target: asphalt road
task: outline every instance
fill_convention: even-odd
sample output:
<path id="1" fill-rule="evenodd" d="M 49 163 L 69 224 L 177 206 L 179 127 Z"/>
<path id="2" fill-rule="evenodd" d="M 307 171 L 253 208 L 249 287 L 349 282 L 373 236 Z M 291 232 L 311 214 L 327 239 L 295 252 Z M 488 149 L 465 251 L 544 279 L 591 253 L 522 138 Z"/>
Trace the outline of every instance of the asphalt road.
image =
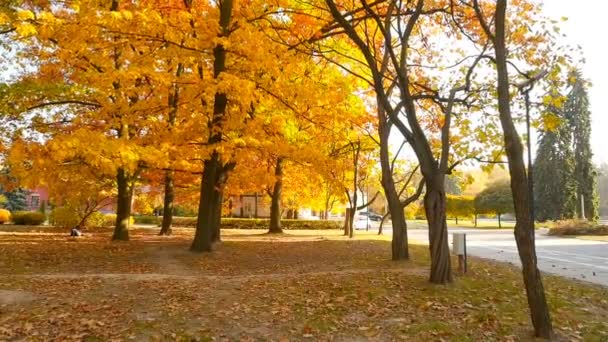
<path id="1" fill-rule="evenodd" d="M 603 242 L 569 238 L 555 237 L 546 235 L 546 229 L 539 229 L 536 233 L 536 243 L 538 262 L 541 271 L 608 286 L 608 242 Z M 457 232 L 466 233 L 468 254 L 485 258 L 521 265 L 516 246 L 512 229 L 493 230 L 453 228 L 449 228 L 450 248 L 452 241 L 452 233 Z M 428 244 L 428 230 L 423 227 L 411 227 L 419 229 L 408 229 L 408 238 L 417 242 Z M 390 234 L 390 228 L 387 227 L 385 234 Z"/>

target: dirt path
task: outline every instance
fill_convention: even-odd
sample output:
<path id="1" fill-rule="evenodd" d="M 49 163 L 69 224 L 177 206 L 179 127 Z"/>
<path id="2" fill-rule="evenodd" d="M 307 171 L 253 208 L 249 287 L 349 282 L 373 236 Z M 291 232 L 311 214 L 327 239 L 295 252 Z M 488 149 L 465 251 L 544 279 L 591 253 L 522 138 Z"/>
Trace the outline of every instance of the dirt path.
<path id="1" fill-rule="evenodd" d="M 169 260 L 162 266 L 167 268 L 171 272 L 167 273 L 147 273 L 143 274 L 127 273 L 101 273 L 81 274 L 71 273 L 49 274 L 6 275 L 2 276 L 26 279 L 34 279 L 38 278 L 47 279 L 66 279 L 66 280 L 83 278 L 88 279 L 96 278 L 135 281 L 161 280 L 165 279 L 178 280 L 200 280 L 234 282 L 242 282 L 252 280 L 268 280 L 287 279 L 305 277 L 366 275 L 378 273 L 379 269 L 359 269 L 332 271 L 288 273 L 278 273 L 256 274 L 230 276 L 208 275 L 189 275 L 192 271 L 178 264 L 179 267 L 174 267 L 173 262 Z M 421 267 L 419 268 L 388 269 L 381 272 L 400 274 L 422 276 L 427 276 L 428 270 Z"/>

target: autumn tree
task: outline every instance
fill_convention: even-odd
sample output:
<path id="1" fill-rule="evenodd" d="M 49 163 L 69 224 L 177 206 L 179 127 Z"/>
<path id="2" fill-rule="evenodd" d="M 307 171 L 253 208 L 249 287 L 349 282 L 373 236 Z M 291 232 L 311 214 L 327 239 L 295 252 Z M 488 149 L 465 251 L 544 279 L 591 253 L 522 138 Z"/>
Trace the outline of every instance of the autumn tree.
<path id="1" fill-rule="evenodd" d="M 446 230 L 444 177 L 457 161 L 450 156 L 451 142 L 458 139 L 449 138 L 453 111 L 461 111 L 459 105 L 467 101 L 458 96 L 470 89 L 474 66 L 478 63 L 479 58 L 466 59 L 467 68 L 463 71 L 447 68 L 450 82 L 436 83 L 437 78 L 432 77 L 424 62 L 431 58 L 435 66 L 450 64 L 441 58 L 449 55 L 441 55 L 426 44 L 424 40 L 436 38 L 422 28 L 444 22 L 440 18 L 449 17 L 450 7 L 443 3 L 418 1 L 414 5 L 393 1 L 369 4 L 339 4 L 333 1 L 326 1 L 306 9 L 325 20 L 311 29 L 308 35 L 303 32 L 300 40 L 293 45 L 295 49 L 308 51 L 323 58 L 332 60 L 346 71 L 355 75 L 365 83 L 371 101 L 377 103 L 377 124 L 382 170 L 382 184 L 387 197 L 393 224 L 393 239 L 399 246 L 393 249 L 393 259 L 408 258 L 406 245 L 399 242 L 405 240 L 406 228 L 402 201 L 399 197 L 390 169 L 388 138 L 392 127 L 397 129 L 413 150 L 419 162 L 426 186 L 425 199 L 429 224 L 430 250 L 432 257 L 430 280 L 439 284 L 452 281 Z"/>
<path id="2" fill-rule="evenodd" d="M 474 203 L 474 210 L 476 214 L 483 214 L 496 215 L 498 219 L 499 228 L 502 228 L 501 221 L 501 215 L 513 212 L 513 199 L 510 188 L 509 182 L 505 180 L 489 184 L 485 189 L 475 196 Z"/>
<path id="3" fill-rule="evenodd" d="M 457 225 L 458 223 L 458 217 L 465 218 L 473 216 L 475 212 L 474 203 L 474 199 L 472 196 L 468 196 L 460 195 L 462 196 L 454 195 L 447 195 L 447 205 L 446 209 L 447 211 L 447 215 L 455 218 Z"/>
<path id="4" fill-rule="evenodd" d="M 523 34 L 518 38 L 512 30 L 516 27 L 508 25 L 507 0 L 498 0 L 495 6 L 474 0 L 471 5 L 474 11 L 483 35 L 493 46 L 493 55 L 496 71 L 496 82 L 498 109 L 501 125 L 503 131 L 505 151 L 508 161 L 510 177 L 510 183 L 513 199 L 516 222 L 514 233 L 522 265 L 523 276 L 536 337 L 551 338 L 553 333 L 550 316 L 540 272 L 538 271 L 535 243 L 534 221 L 532 215 L 532 199 L 530 195 L 522 145 L 513 118 L 511 110 L 511 97 L 509 71 L 509 57 L 516 57 L 509 54 L 508 47 L 511 39 L 523 39 Z M 524 20 L 525 16 L 520 16 L 518 20 Z"/>

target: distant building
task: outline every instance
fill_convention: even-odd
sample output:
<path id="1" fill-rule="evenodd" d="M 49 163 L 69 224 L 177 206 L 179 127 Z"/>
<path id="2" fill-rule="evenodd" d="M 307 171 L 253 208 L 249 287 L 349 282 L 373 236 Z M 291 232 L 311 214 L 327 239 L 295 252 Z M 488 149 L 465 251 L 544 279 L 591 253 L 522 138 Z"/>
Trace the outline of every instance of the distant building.
<path id="1" fill-rule="evenodd" d="M 25 198 L 25 202 L 26 208 L 25 210 L 30 211 L 37 211 L 41 209 L 43 205 L 46 207 L 48 204 L 49 197 L 47 188 L 39 187 L 32 190 L 29 190 Z"/>
<path id="2" fill-rule="evenodd" d="M 255 194 L 247 194 L 231 197 L 230 202 L 230 216 L 234 217 L 249 218 L 270 218 L 270 197 L 253 193 Z M 283 218 L 294 218 L 294 214 L 298 219 L 307 219 L 312 220 L 319 219 L 319 212 L 309 208 L 298 208 L 297 213 L 294 213 L 293 210 L 285 210 L 283 214 Z"/>

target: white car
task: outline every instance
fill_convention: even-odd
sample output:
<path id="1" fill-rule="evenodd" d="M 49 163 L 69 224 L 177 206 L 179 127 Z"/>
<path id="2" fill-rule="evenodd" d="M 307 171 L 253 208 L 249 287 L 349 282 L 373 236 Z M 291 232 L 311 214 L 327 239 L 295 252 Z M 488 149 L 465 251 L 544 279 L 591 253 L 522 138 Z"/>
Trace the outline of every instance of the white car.
<path id="1" fill-rule="evenodd" d="M 371 220 L 367 217 L 363 215 L 356 215 L 354 219 L 353 226 L 354 230 L 366 230 L 371 228 Z"/>

